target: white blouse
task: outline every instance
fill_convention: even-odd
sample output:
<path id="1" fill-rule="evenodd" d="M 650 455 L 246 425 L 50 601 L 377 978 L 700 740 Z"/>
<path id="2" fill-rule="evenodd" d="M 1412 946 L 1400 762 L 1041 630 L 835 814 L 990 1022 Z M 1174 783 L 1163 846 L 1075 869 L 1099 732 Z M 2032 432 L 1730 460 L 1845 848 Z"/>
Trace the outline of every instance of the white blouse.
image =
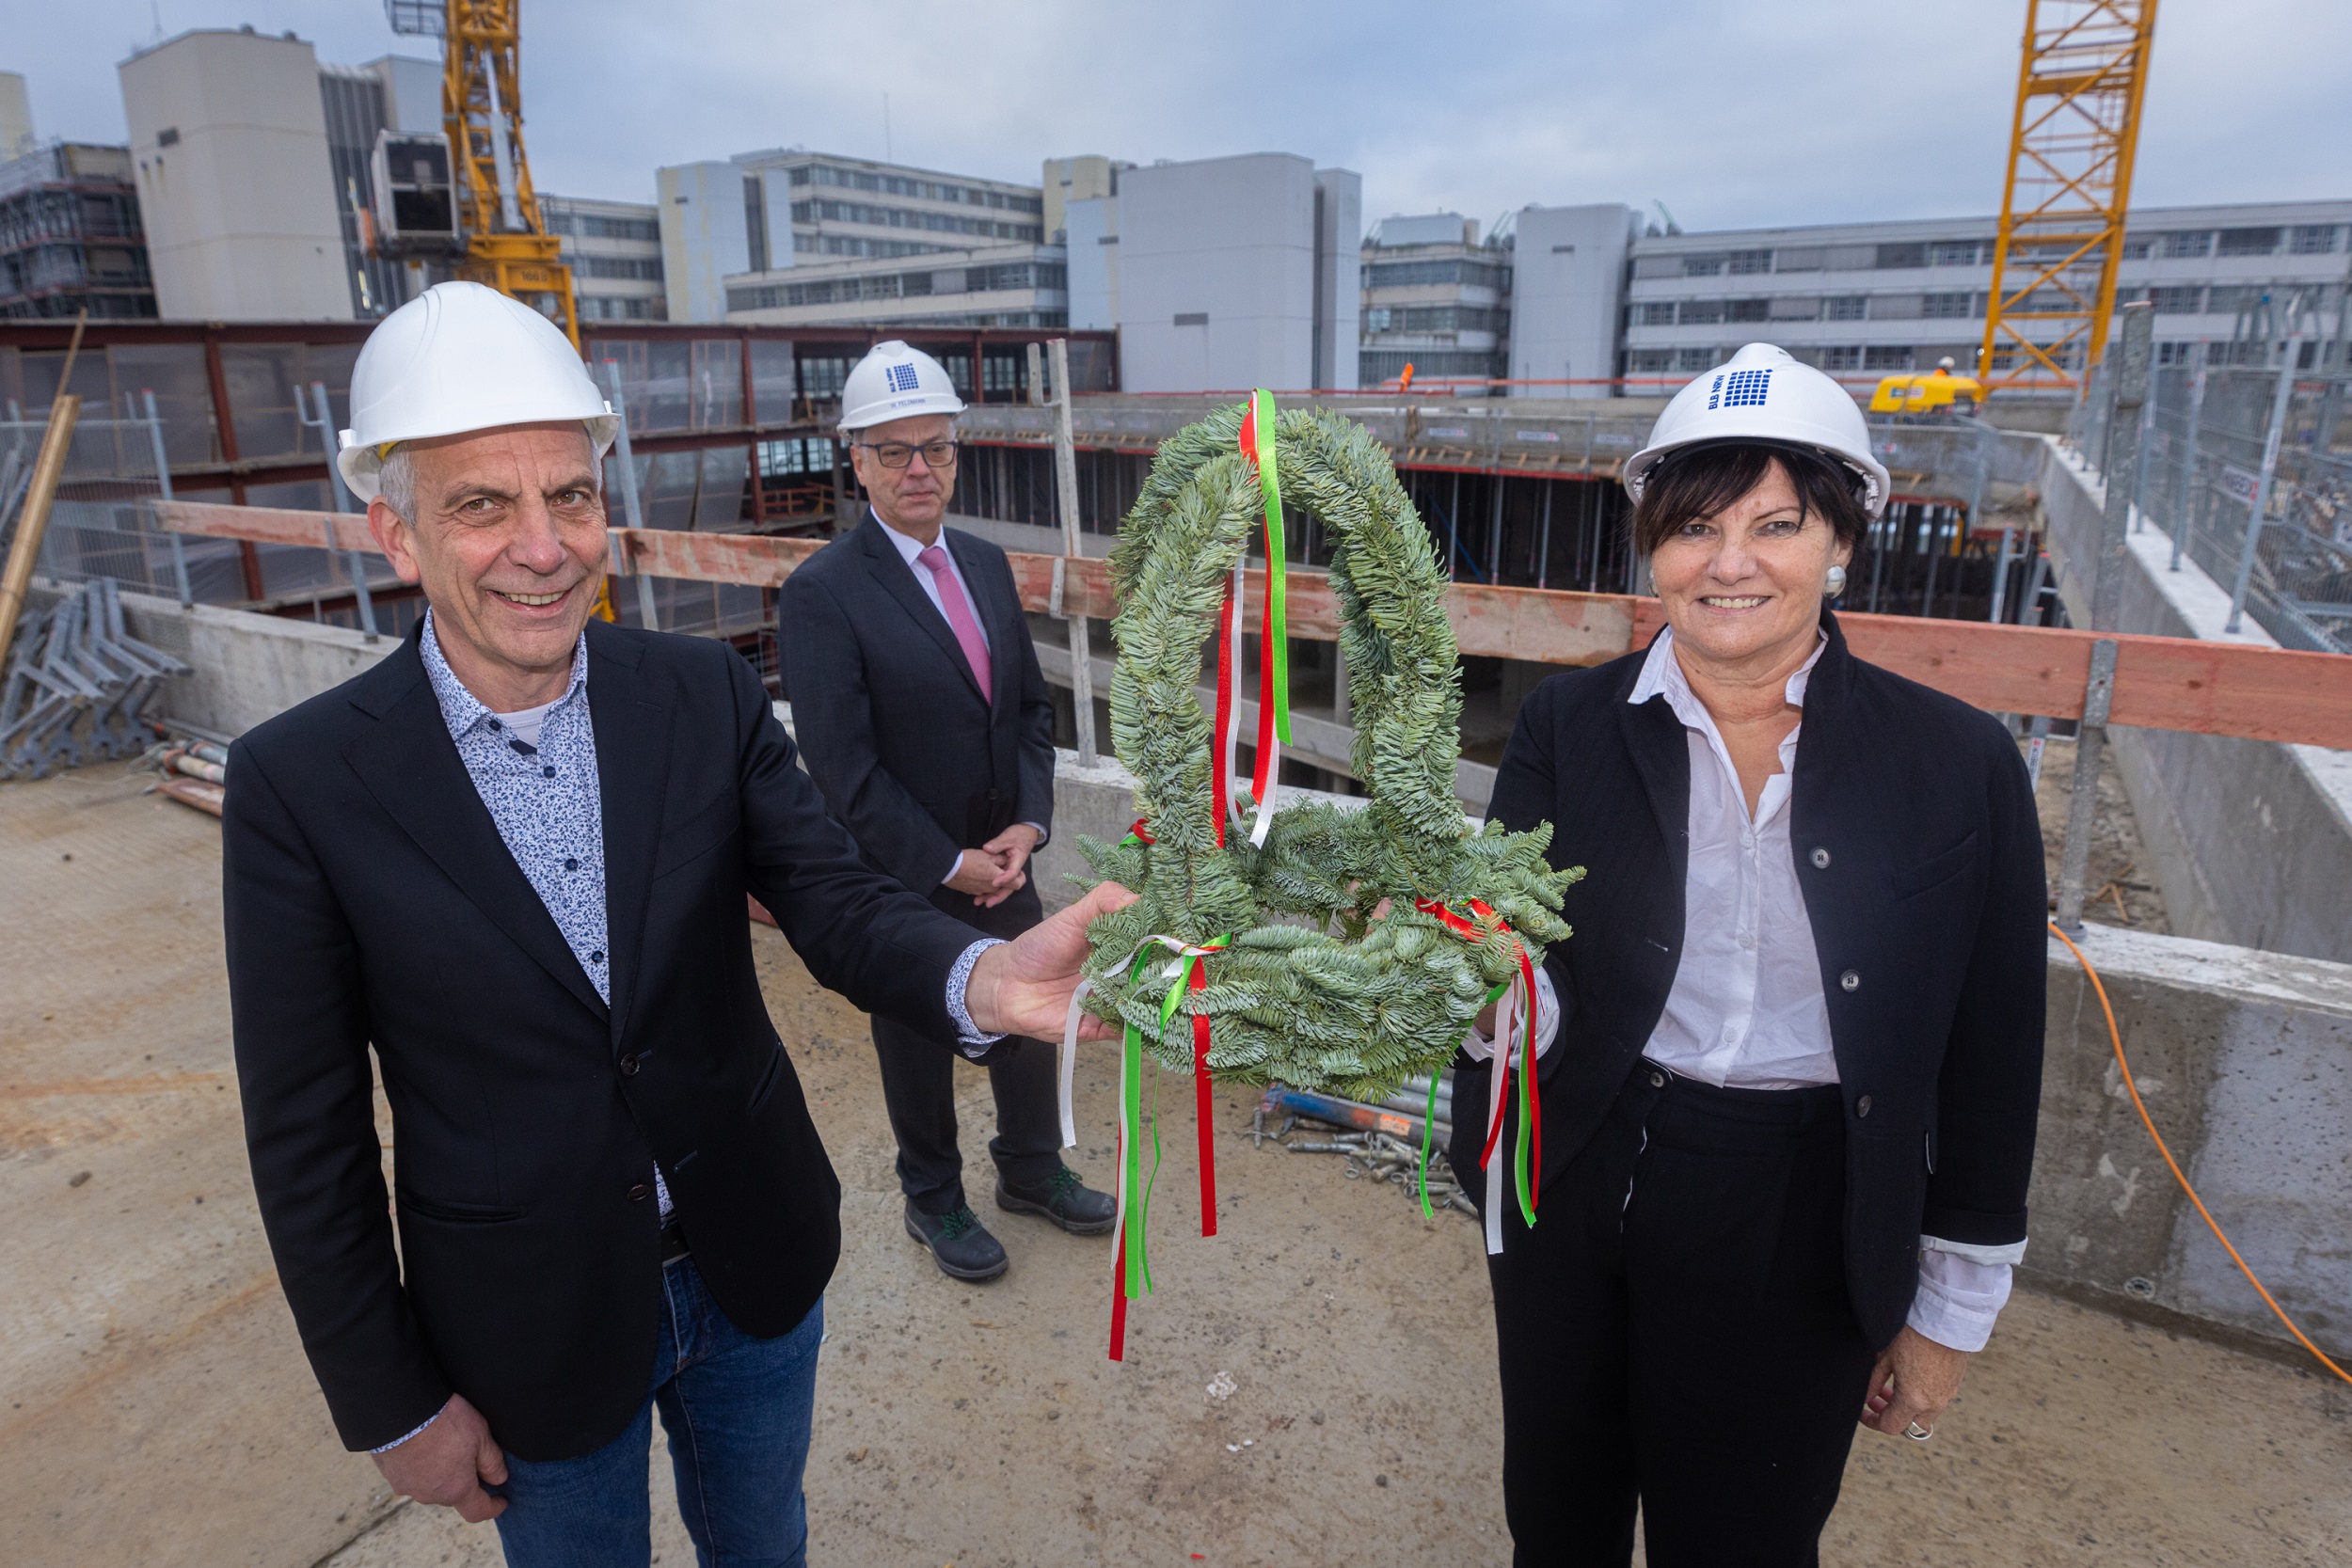
<path id="1" fill-rule="evenodd" d="M 1682 1076 L 1719 1086 L 1767 1089 L 1805 1087 L 1839 1082 L 1819 963 L 1790 842 L 1789 796 L 1801 724 L 1779 744 L 1780 769 L 1767 781 L 1753 817 L 1728 750 L 1711 718 L 1687 682 L 1667 629 L 1654 640 L 1629 702 L 1637 705 L 1662 695 L 1684 726 L 1690 750 L 1686 921 L 1682 955 L 1662 1015 L 1644 1052 L 1644 1057 Z M 1969 1353 L 1983 1348 L 2011 1287 L 2011 1266 L 2022 1259 L 2025 1243 L 1987 1247 L 1922 1236 L 1919 1288 L 1907 1321 L 1915 1331 L 1939 1343 Z M 1537 1055 L 1548 1049 L 1558 1028 L 1558 1008 L 1549 973 L 1538 972 Z M 1825 641 L 1787 683 L 1787 702 L 1799 709 Z M 1492 1044 L 1474 1030 L 1465 1045 L 1474 1060 L 1489 1056 Z"/>

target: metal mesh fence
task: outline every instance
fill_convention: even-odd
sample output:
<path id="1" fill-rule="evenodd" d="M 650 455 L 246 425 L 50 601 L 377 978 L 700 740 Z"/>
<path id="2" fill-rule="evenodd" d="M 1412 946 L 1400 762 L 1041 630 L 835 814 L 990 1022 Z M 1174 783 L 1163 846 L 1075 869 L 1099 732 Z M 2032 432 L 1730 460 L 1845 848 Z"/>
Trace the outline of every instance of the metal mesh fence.
<path id="1" fill-rule="evenodd" d="M 2192 561 L 2233 596 L 2233 604 L 2286 647 L 2352 653 L 2352 433 L 2344 420 L 2352 376 L 2307 369 L 2313 344 L 2302 344 L 2290 366 L 2287 347 L 2258 343 L 2213 344 L 2208 363 L 2161 366 L 2153 373 L 2136 472 L 2120 478 L 2132 485 L 2143 526 L 2170 536 L 2172 562 Z M 2104 372 L 2095 372 L 2068 426 L 2067 438 L 2103 474 L 2112 424 L 2112 392 Z M 2246 348 L 2272 349 L 2268 365 L 2228 362 L 2247 359 Z"/>

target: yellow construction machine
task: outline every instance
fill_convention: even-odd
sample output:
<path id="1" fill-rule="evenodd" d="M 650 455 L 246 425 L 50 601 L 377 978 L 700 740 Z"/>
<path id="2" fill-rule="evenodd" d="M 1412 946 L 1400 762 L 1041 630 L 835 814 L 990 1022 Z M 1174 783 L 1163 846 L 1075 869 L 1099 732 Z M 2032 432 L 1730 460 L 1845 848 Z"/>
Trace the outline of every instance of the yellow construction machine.
<path id="1" fill-rule="evenodd" d="M 1899 373 L 1882 378 L 1868 404 L 1868 412 L 1915 415 L 1935 413 L 1974 414 L 1983 395 L 1982 384 L 1975 377 L 1953 374 L 1954 360 L 1947 356 L 1931 372 L 1924 373 Z"/>

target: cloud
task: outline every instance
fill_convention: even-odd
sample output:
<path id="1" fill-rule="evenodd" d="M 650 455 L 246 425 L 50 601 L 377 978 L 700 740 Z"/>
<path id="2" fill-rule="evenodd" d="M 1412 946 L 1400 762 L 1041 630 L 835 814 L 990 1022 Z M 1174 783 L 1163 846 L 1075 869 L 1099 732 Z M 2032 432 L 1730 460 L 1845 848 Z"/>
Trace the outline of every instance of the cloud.
<path id="1" fill-rule="evenodd" d="M 1661 201 L 1690 230 L 1995 212 L 2009 132 L 2023 1 L 1693 0 L 1673 7 L 1621 0 L 1477 0 L 1442 8 L 1383 0 L 1285 6 L 1202 0 L 1183 8 L 1113 0 L 811 8 L 700 0 L 524 0 L 526 142 L 542 190 L 650 200 L 655 166 L 791 144 L 1032 182 L 1044 157 L 1091 150 L 1140 162 L 1285 149 L 1363 174 L 1365 218 L 1447 207 L 1487 221 L 1529 202 Z M 2352 8 L 2312 0 L 2175 0 L 2161 14 L 2135 190 L 2142 205 L 2345 197 L 2339 149 L 2352 140 L 2340 62 L 2352 54 Z M 368 0 L 85 0 L 18 25 L 5 65 L 26 72 L 42 134 L 119 140 L 124 132 L 114 64 L 133 48 L 197 25 L 294 29 L 331 62 L 431 50 L 427 40 L 394 38 Z"/>

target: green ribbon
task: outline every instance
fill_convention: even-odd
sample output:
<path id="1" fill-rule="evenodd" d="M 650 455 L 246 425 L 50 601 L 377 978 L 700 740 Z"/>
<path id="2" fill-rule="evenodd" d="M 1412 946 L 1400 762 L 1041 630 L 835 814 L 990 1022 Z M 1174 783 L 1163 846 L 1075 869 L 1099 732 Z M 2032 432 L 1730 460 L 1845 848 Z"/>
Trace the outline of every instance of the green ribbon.
<path id="1" fill-rule="evenodd" d="M 1261 660 L 1271 659 L 1271 689 L 1276 737 L 1284 745 L 1292 744 L 1287 624 L 1286 549 L 1277 450 L 1277 412 L 1272 392 L 1262 388 L 1253 393 L 1253 422 L 1263 504 L 1267 558 L 1267 613 Z"/>

